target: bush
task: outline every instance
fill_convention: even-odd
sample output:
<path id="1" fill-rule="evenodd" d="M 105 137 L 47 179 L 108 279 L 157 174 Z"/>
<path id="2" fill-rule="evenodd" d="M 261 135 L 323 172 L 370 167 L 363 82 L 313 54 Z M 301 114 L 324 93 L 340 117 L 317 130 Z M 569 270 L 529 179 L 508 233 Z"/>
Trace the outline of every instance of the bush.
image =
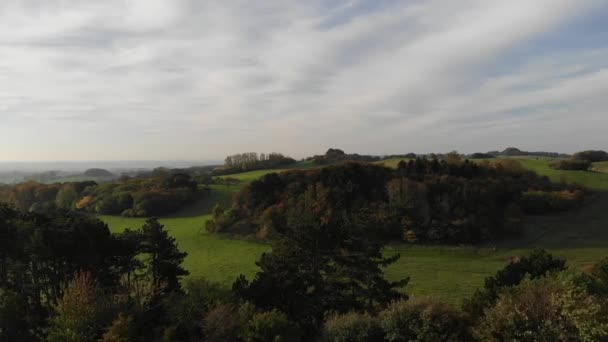
<path id="1" fill-rule="evenodd" d="M 526 279 L 519 286 L 509 289 L 502 293 L 494 306 L 487 311 L 481 323 L 475 330 L 476 337 L 484 341 L 602 341 L 608 339 L 608 317 L 602 314 L 602 309 L 596 299 L 575 286 L 571 280 L 563 279 L 554 276 L 532 280 Z"/>
<path id="2" fill-rule="evenodd" d="M 418 300 L 414 299 L 409 301 L 399 301 L 392 304 L 379 315 L 380 323 L 385 334 L 386 341 L 392 342 L 411 341 L 426 341 L 430 342 L 439 341 L 467 341 L 471 338 L 467 322 L 462 313 L 448 304 L 429 299 L 424 299 Z"/>
<path id="3" fill-rule="evenodd" d="M 203 328 L 206 341 L 213 342 L 236 342 L 241 332 L 241 322 L 238 320 L 237 311 L 232 305 L 221 304 L 208 311 L 203 320 Z"/>
<path id="4" fill-rule="evenodd" d="M 132 340 L 135 336 L 134 331 L 132 324 L 133 318 L 130 316 L 126 316 L 121 313 L 113 322 L 108 329 L 101 339 L 101 342 L 128 342 Z"/>
<path id="5" fill-rule="evenodd" d="M 325 324 L 323 340 L 329 342 L 372 342 L 376 341 L 380 342 L 384 341 L 384 335 L 380 326 L 378 319 L 370 316 L 369 314 L 354 313 L 350 313 L 341 315 L 335 315 L 329 318 Z"/>
<path id="6" fill-rule="evenodd" d="M 551 167 L 555 169 L 564 170 L 575 170 L 588 171 L 592 164 L 589 160 L 567 159 L 566 160 L 562 160 L 551 163 Z"/>
<path id="7" fill-rule="evenodd" d="M 465 301 L 463 305 L 464 310 L 470 319 L 477 321 L 481 319 L 486 309 L 495 303 L 499 295 L 504 288 L 515 286 L 519 284 L 527 277 L 534 279 L 539 278 L 551 273 L 560 272 L 566 269 L 566 261 L 563 259 L 555 258 L 543 249 L 536 249 L 527 256 L 516 258 L 505 267 L 497 272 L 494 276 L 486 278 L 483 289 L 478 289 L 471 298 Z"/>
<path id="8" fill-rule="evenodd" d="M 301 334 L 297 325 L 289 320 L 286 315 L 276 310 L 255 314 L 247 326 L 244 336 L 244 340 L 247 342 L 265 342 L 269 341 L 280 342 L 293 342 L 300 341 Z"/>
<path id="9" fill-rule="evenodd" d="M 203 320 L 203 327 L 206 341 L 213 342 L 224 342 L 241 341 L 245 328 L 255 313 L 255 308 L 250 304 L 246 303 L 238 307 L 228 304 L 220 304 L 210 309 L 205 316 Z"/>

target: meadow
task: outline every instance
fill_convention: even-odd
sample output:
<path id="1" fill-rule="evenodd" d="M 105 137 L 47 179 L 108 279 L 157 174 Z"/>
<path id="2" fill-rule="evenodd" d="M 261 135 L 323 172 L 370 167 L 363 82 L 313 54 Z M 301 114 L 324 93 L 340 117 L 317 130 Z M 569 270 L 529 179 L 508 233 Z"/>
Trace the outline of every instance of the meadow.
<path id="1" fill-rule="evenodd" d="M 583 206 L 565 213 L 548 216 L 528 217 L 521 238 L 494 245 L 476 246 L 415 246 L 398 243 L 389 245 L 386 249 L 387 254 L 400 253 L 401 259 L 386 270 L 387 278 L 393 280 L 410 277 L 410 282 L 404 291 L 413 296 L 433 296 L 456 304 L 473 293 L 475 289 L 483 285 L 484 279 L 506 265 L 508 257 L 524 255 L 535 246 L 545 248 L 555 255 L 566 258 L 573 269 L 581 269 L 608 255 L 608 191 L 608 174 L 597 172 L 562 171 L 549 168 L 550 160 L 545 158 L 518 158 L 523 166 L 549 177 L 554 181 L 564 181 L 577 183 L 598 191 L 589 196 Z M 218 203 L 228 207 L 232 196 L 242 185 L 271 172 L 279 172 L 284 170 L 259 170 L 229 176 L 241 180 L 239 185 L 213 185 L 209 196 L 173 215 L 160 220 L 177 240 L 180 249 L 189 253 L 184 264 L 191 273 L 190 277 L 202 277 L 228 285 L 241 273 L 251 278 L 257 270 L 255 262 L 262 253 L 271 249 L 268 245 L 257 242 L 233 239 L 227 236 L 209 234 L 203 229 L 214 205 Z M 140 227 L 146 219 L 100 216 L 114 232 Z M 384 161 L 386 166 L 396 166 L 399 160 Z M 312 167 L 310 163 L 301 162 L 302 169 Z"/>

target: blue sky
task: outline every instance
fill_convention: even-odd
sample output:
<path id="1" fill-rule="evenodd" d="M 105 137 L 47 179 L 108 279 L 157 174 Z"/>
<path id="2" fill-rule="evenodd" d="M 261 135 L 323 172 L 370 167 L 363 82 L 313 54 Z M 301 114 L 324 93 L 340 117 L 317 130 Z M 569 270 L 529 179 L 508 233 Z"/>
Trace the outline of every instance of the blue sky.
<path id="1" fill-rule="evenodd" d="M 298 157 L 320 153 L 333 146 L 352 152 L 379 154 L 415 152 L 484 151 L 516 146 L 523 149 L 569 152 L 585 149 L 608 149 L 608 2 L 596 0 L 538 0 L 318 1 L 247 1 L 143 0 L 69 1 L 3 0 L 0 4 L 0 160 L 75 160 L 212 159 L 243 151 L 278 151 Z"/>

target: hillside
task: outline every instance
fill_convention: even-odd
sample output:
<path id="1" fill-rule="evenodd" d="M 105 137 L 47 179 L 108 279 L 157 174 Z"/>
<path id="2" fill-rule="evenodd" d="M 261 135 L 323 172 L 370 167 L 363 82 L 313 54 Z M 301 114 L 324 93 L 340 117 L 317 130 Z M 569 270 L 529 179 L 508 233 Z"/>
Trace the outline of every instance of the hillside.
<path id="1" fill-rule="evenodd" d="M 557 256 L 566 257 L 573 267 L 580 269 L 608 255 L 608 227 L 604 226 L 608 219 L 608 214 L 605 210 L 608 205 L 608 193 L 600 193 L 590 197 L 585 205 L 575 211 L 538 217 L 531 216 L 526 219 L 525 234 L 520 238 L 506 243 L 481 246 L 412 246 L 404 244 L 392 244 L 386 250 L 386 254 L 401 253 L 401 259 L 387 270 L 387 277 L 394 280 L 407 276 L 412 277 L 406 291 L 414 296 L 431 295 L 456 303 L 469 296 L 481 285 L 486 277 L 491 275 L 506 264 L 509 257 L 522 255 L 534 247 L 545 247 Z M 203 277 L 229 285 L 240 273 L 250 276 L 256 272 L 255 262 L 262 253 L 270 249 L 267 245 L 257 242 L 232 239 L 226 236 L 209 234 L 204 231 L 204 222 L 210 218 L 211 209 L 216 202 L 228 207 L 233 193 L 241 186 L 267 173 L 284 171 L 288 169 L 253 171 L 229 176 L 241 180 L 240 185 L 211 185 L 211 196 L 190 206 L 175 214 L 161 219 L 183 250 L 190 253 L 184 264 L 193 277 Z M 608 190 L 604 174 L 596 173 L 583 174 L 571 171 L 559 171 L 549 168 L 547 159 L 519 158 L 524 166 L 558 181 L 563 174 L 570 181 L 584 182 L 596 190 Z M 141 226 L 145 219 L 100 216 L 116 232 Z"/>

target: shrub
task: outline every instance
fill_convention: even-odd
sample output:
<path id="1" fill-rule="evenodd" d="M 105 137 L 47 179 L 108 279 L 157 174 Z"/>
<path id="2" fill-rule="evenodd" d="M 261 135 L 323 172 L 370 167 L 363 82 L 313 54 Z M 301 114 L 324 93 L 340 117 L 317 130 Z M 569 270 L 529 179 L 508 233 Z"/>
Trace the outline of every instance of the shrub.
<path id="1" fill-rule="evenodd" d="M 58 303 L 56 307 L 56 311 L 57 315 L 51 319 L 51 328 L 47 341 L 67 342 L 72 341 L 76 342 L 85 341 L 91 341 L 95 340 L 99 331 L 99 321 L 100 309 L 98 295 L 98 289 L 90 273 L 78 273 L 65 291 L 64 295 Z"/>
<path id="2" fill-rule="evenodd" d="M 213 342 L 224 342 L 241 341 L 248 323 L 255 314 L 255 308 L 250 304 L 246 303 L 238 307 L 228 304 L 220 304 L 210 309 L 205 316 L 203 320 L 203 327 L 206 341 Z"/>
<path id="3" fill-rule="evenodd" d="M 325 324 L 323 340 L 329 342 L 372 342 L 376 341 L 380 342 L 384 341 L 384 335 L 380 326 L 378 319 L 370 316 L 369 314 L 354 313 L 350 313 L 341 315 L 335 315 L 329 318 Z"/>
<path id="4" fill-rule="evenodd" d="M 475 329 L 475 336 L 484 341 L 601 341 L 608 338 L 608 318 L 602 314 L 602 308 L 594 298 L 575 286 L 573 281 L 552 276 L 532 280 L 526 279 L 519 286 L 508 289 L 502 293 L 494 306 L 487 311 L 485 316 L 481 322 Z"/>
<path id="5" fill-rule="evenodd" d="M 126 316 L 121 313 L 113 322 L 108 329 L 101 339 L 101 342 L 127 342 L 131 341 L 134 337 L 133 327 L 132 324 L 133 318 L 130 316 Z"/>
<path id="6" fill-rule="evenodd" d="M 535 249 L 530 255 L 515 259 L 505 267 L 497 272 L 494 276 L 486 278 L 483 289 L 478 289 L 471 298 L 465 301 L 463 305 L 464 310 L 470 319 L 477 321 L 481 319 L 484 313 L 485 309 L 493 305 L 498 298 L 501 291 L 505 288 L 518 285 L 527 277 L 533 278 L 539 278 L 551 273 L 560 272 L 566 269 L 566 261 L 563 259 L 555 258 L 543 249 Z"/>
<path id="7" fill-rule="evenodd" d="M 255 314 L 247 326 L 244 336 L 244 340 L 247 342 L 265 342 L 269 341 L 278 342 L 293 342 L 300 341 L 300 330 L 296 324 L 288 320 L 286 315 L 276 310 Z"/>
<path id="8" fill-rule="evenodd" d="M 439 302 L 431 299 L 415 299 L 408 301 L 399 301 L 392 304 L 379 315 L 380 323 L 385 334 L 386 341 L 392 342 L 411 341 L 465 341 L 470 339 L 469 327 L 466 320 L 461 312 L 448 304 Z"/>

